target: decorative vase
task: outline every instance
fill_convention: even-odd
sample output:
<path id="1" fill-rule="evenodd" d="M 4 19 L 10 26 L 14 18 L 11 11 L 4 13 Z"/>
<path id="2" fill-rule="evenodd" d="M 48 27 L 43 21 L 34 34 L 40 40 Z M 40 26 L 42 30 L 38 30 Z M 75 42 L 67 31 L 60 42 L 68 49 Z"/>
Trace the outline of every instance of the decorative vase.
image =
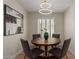
<path id="1" fill-rule="evenodd" d="M 44 35 L 44 39 L 47 40 L 48 40 L 49 34 L 48 36 L 48 32 L 45 32 Z"/>

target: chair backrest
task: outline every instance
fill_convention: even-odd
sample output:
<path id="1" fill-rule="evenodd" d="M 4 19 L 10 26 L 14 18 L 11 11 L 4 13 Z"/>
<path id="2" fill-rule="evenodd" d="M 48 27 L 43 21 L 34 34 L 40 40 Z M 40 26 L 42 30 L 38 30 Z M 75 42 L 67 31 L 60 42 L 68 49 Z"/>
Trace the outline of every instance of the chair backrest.
<path id="1" fill-rule="evenodd" d="M 26 56 L 27 56 L 31 59 L 31 53 L 29 45 L 27 40 L 21 39 L 20 38 L 21 42 L 22 45 L 23 49 L 23 50 Z"/>
<path id="2" fill-rule="evenodd" d="M 33 34 L 33 39 L 41 38 L 41 35 L 39 34 Z"/>
<path id="3" fill-rule="evenodd" d="M 60 38 L 60 34 L 52 34 L 52 37 L 56 38 Z"/>
<path id="4" fill-rule="evenodd" d="M 66 40 L 65 40 L 62 48 L 61 57 L 64 57 L 65 56 L 70 44 L 71 38 L 70 38 Z"/>

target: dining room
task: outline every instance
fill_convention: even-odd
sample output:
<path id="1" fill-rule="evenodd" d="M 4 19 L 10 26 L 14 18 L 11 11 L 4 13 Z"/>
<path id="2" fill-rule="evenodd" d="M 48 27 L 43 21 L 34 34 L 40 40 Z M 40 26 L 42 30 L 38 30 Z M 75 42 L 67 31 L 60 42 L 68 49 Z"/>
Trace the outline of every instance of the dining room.
<path id="1" fill-rule="evenodd" d="M 31 0 L 4 0 L 3 4 L 4 10 L 3 8 L 4 14 L 4 28 L 3 45 L 3 59 L 75 59 L 75 0 L 33 0 L 35 1 Z"/>

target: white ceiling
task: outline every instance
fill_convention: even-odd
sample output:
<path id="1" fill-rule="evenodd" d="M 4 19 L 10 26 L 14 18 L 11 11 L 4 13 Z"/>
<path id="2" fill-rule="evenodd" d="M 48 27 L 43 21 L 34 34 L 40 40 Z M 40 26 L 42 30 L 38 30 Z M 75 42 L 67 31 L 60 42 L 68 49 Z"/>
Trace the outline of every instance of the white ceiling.
<path id="1" fill-rule="evenodd" d="M 54 11 L 52 12 L 63 12 L 75 1 L 73 0 L 50 0 L 49 2 L 51 3 L 52 7 L 50 8 Z M 37 12 L 40 8 L 40 1 L 42 0 L 16 0 L 28 11 L 33 12 Z"/>

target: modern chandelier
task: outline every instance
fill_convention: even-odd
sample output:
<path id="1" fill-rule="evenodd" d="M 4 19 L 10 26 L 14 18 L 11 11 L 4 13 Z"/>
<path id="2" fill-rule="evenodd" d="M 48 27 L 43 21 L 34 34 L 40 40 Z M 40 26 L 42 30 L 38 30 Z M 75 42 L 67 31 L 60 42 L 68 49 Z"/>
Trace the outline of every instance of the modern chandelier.
<path id="1" fill-rule="evenodd" d="M 51 7 L 51 3 L 50 5 L 49 0 L 41 0 L 40 8 L 39 13 L 44 14 L 42 15 L 47 15 L 52 13 L 52 10 L 50 9 Z"/>

